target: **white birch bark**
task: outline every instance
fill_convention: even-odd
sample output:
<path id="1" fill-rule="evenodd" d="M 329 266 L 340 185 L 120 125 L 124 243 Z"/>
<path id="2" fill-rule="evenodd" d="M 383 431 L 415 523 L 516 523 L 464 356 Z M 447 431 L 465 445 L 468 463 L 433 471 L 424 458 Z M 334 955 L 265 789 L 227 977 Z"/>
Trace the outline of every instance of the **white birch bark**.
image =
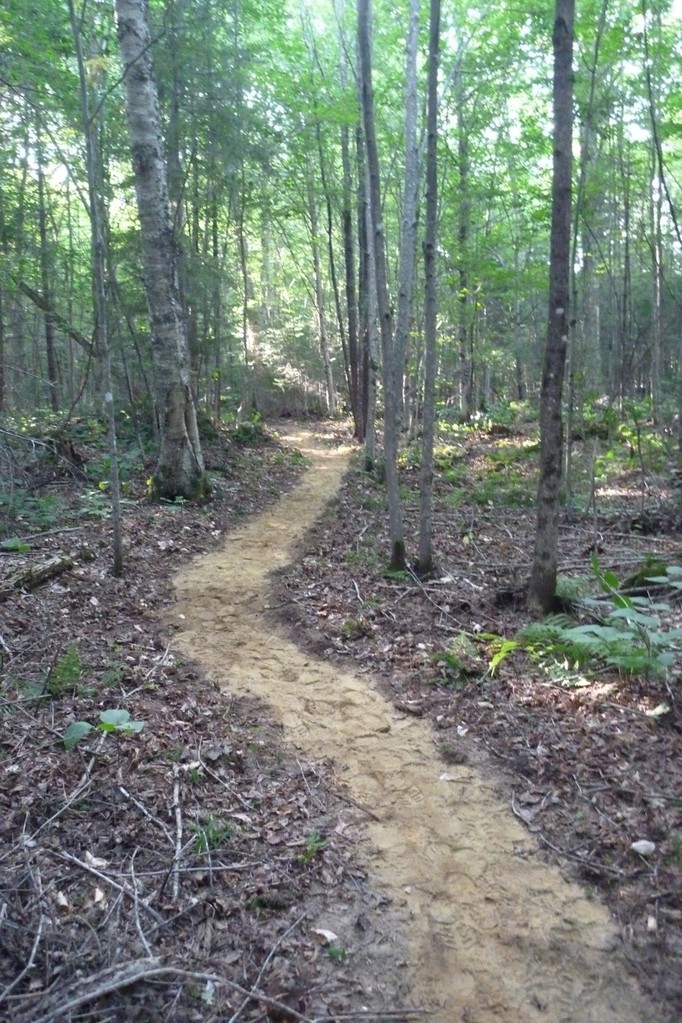
<path id="1" fill-rule="evenodd" d="M 176 275 L 176 257 L 169 207 L 166 163 L 161 132 L 158 98 L 151 57 L 152 45 L 149 29 L 147 0 L 116 0 L 118 36 L 124 72 L 127 111 L 141 238 L 146 291 L 150 320 L 160 443 L 159 459 L 153 478 L 153 490 L 156 497 L 173 500 L 177 497 L 194 499 L 206 494 L 207 486 L 191 389 L 189 352 Z"/>

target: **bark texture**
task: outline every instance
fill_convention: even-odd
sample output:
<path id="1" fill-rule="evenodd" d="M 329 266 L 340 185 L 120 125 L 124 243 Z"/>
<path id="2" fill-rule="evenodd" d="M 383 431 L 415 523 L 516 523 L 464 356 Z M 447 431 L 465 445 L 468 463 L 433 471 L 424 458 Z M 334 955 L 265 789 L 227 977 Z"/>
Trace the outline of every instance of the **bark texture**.
<path id="1" fill-rule="evenodd" d="M 554 149 L 550 251 L 549 316 L 541 392 L 540 428 L 541 432 L 540 475 L 538 484 L 536 541 L 529 593 L 530 603 L 546 614 L 555 608 L 558 549 L 559 505 L 563 442 L 561 401 L 568 340 L 569 313 L 572 158 L 573 85 L 572 66 L 574 0 L 556 0 L 553 40 L 554 52 Z"/>
<path id="2" fill-rule="evenodd" d="M 422 425 L 422 449 L 420 479 L 420 530 L 418 572 L 424 575 L 433 571 L 432 529 L 433 489 L 433 458 L 435 414 L 436 347 L 437 317 L 437 269 L 436 265 L 438 186 L 437 150 L 438 134 L 438 78 L 440 23 L 440 0 L 430 0 L 429 56 L 427 94 L 427 156 L 426 179 L 426 213 L 424 251 L 425 285 L 424 371 L 424 395 Z"/>
<path id="3" fill-rule="evenodd" d="M 166 163 L 161 132 L 157 89 L 153 74 L 147 0 L 116 0 L 118 35 L 125 76 L 126 102 L 141 237 L 147 299 L 150 319 L 160 442 L 159 460 L 153 478 L 153 492 L 156 497 L 173 500 L 178 497 L 192 500 L 205 495 L 207 486 L 192 395 L 189 353 L 176 272 L 177 262 L 169 206 Z"/>
<path id="4" fill-rule="evenodd" d="M 368 198 L 374 248 L 374 265 L 381 341 L 384 395 L 384 453 L 391 550 L 390 570 L 400 571 L 406 569 L 405 550 L 397 462 L 398 434 L 398 401 L 396 384 L 395 353 L 393 343 L 393 319 L 388 288 L 385 249 L 385 236 L 381 200 L 380 174 L 375 129 L 370 34 L 371 14 L 371 0 L 358 0 L 358 46 L 360 70 L 360 89 L 366 152 L 368 183 Z"/>

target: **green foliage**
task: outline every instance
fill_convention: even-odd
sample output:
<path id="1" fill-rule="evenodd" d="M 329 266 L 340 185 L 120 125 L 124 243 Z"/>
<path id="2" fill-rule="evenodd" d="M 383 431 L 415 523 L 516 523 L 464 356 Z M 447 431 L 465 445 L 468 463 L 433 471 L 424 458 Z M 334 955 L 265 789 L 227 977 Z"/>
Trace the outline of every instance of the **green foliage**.
<path id="1" fill-rule="evenodd" d="M 462 631 L 450 641 L 447 649 L 431 653 L 431 660 L 436 665 L 440 677 L 434 680 L 453 688 L 461 688 L 478 682 L 484 673 L 484 668 L 481 662 L 478 647 L 473 637 Z"/>
<path id="2" fill-rule="evenodd" d="M 283 466 L 287 465 L 296 466 L 309 466 L 311 463 L 310 459 L 297 448 L 276 452 L 271 459 L 271 464 Z"/>
<path id="3" fill-rule="evenodd" d="M 16 537 L 12 537 L 0 542 L 0 550 L 10 553 L 15 553 L 24 554 L 30 552 L 32 546 Z"/>
<path id="4" fill-rule="evenodd" d="M 556 595 L 563 607 L 571 607 L 580 603 L 584 598 L 588 596 L 589 591 L 590 581 L 588 577 L 580 577 L 558 576 L 556 584 Z"/>
<path id="5" fill-rule="evenodd" d="M 64 655 L 55 662 L 49 670 L 45 681 L 44 692 L 55 697 L 59 697 L 69 690 L 75 690 L 82 676 L 83 666 L 78 649 L 74 646 L 70 646 Z"/>
<path id="6" fill-rule="evenodd" d="M 259 446 L 265 442 L 268 438 L 267 432 L 259 416 L 250 419 L 239 424 L 230 434 L 232 440 L 238 445 L 247 447 L 252 446 Z"/>
<path id="7" fill-rule="evenodd" d="M 382 578 L 390 581 L 399 582 L 409 582 L 413 580 L 409 572 L 403 569 L 387 567 L 382 573 Z"/>
<path id="8" fill-rule="evenodd" d="M 593 556 L 593 575 L 606 599 L 582 597 L 579 606 L 593 617 L 592 621 L 577 625 L 565 614 L 549 616 L 541 621 L 528 623 L 511 641 L 489 636 L 496 646 L 490 665 L 491 674 L 510 653 L 523 649 L 547 668 L 558 665 L 567 671 L 602 664 L 634 677 L 666 674 L 681 657 L 682 628 L 664 628 L 661 613 L 670 612 L 670 605 L 645 597 L 631 596 L 621 591 L 619 579 L 613 572 L 602 570 L 597 557 Z M 652 578 L 650 582 L 682 590 L 682 568 L 670 565 L 664 575 Z"/>
<path id="9" fill-rule="evenodd" d="M 298 861 L 304 864 L 308 864 L 323 850 L 329 845 L 329 841 L 317 832 L 312 832 L 306 839 L 303 852 L 297 857 Z"/>
<path id="10" fill-rule="evenodd" d="M 73 748 L 78 742 L 92 731 L 95 730 L 105 735 L 110 734 L 130 735 L 141 733 L 146 723 L 140 720 L 131 720 L 129 712 L 123 709 L 111 709 L 100 712 L 99 723 L 95 726 L 85 721 L 76 721 L 70 724 L 65 731 L 63 738 L 64 746 L 66 750 Z"/>
<path id="11" fill-rule="evenodd" d="M 348 954 L 347 950 L 339 946 L 333 945 L 329 945 L 325 947 L 325 951 L 328 957 L 333 961 L 343 963 L 348 959 Z"/>
<path id="12" fill-rule="evenodd" d="M 361 617 L 357 619 L 353 618 L 345 620 L 341 627 L 341 633 L 343 637 L 348 639 L 353 640 L 368 636 L 372 634 L 372 627 L 370 622 Z"/>
<path id="13" fill-rule="evenodd" d="M 491 472 L 476 481 L 475 487 L 470 494 L 471 500 L 478 505 L 490 507 L 530 507 L 534 504 L 535 488 L 527 476 L 521 469 L 510 469 L 503 473 L 497 473 Z"/>
<path id="14" fill-rule="evenodd" d="M 84 518 L 101 519 L 108 518 L 111 514 L 111 502 L 107 494 L 100 489 L 95 490 L 91 489 L 87 489 L 80 496 L 80 502 L 79 515 Z"/>
<path id="15" fill-rule="evenodd" d="M 0 530 L 4 529 L 1 520 L 5 520 L 4 531 L 8 533 L 20 523 L 23 531 L 36 532 L 50 529 L 62 524 L 66 513 L 66 504 L 61 496 L 49 494 L 36 497 L 29 494 L 25 488 L 16 487 L 11 490 L 0 490 Z"/>
<path id="16" fill-rule="evenodd" d="M 191 827 L 195 835 L 194 848 L 197 855 L 203 855 L 223 845 L 232 834 L 232 827 L 228 824 L 210 815 L 203 821 L 194 822 Z"/>
<path id="17" fill-rule="evenodd" d="M 129 483 L 134 477 L 145 471 L 144 454 L 139 447 L 133 446 L 120 452 L 118 458 L 119 480 L 122 485 Z M 90 460 L 88 464 L 88 475 L 89 479 L 98 481 L 98 487 L 103 490 L 108 489 L 111 465 L 109 454 L 103 454 L 98 457 Z"/>
<path id="18" fill-rule="evenodd" d="M 126 673 L 126 669 L 124 665 L 117 662 L 113 662 L 106 669 L 102 676 L 102 683 L 106 686 L 114 686 L 120 684 L 123 680 Z"/>
<path id="19" fill-rule="evenodd" d="M 374 544 L 376 539 L 369 534 L 365 534 L 361 541 L 356 544 L 356 548 L 347 552 L 344 556 L 344 560 L 349 569 L 372 573 L 378 570 L 380 563 L 379 555 Z"/>

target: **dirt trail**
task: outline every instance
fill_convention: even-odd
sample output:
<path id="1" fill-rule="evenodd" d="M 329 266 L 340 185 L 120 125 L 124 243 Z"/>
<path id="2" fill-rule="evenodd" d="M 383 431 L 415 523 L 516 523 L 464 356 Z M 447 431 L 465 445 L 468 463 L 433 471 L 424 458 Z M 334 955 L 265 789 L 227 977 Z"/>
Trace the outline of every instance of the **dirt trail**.
<path id="1" fill-rule="evenodd" d="M 432 1006 L 434 1023 L 651 1023 L 658 1018 L 628 976 L 618 952 L 617 936 L 606 909 L 534 856 L 528 834 L 474 768 L 447 766 L 438 759 L 428 723 L 401 714 L 363 677 L 357 677 L 304 653 L 266 618 L 269 571 L 293 559 L 295 546 L 335 493 L 347 464 L 347 454 L 314 441 L 308 433 L 292 433 L 289 438 L 314 461 L 300 485 L 271 509 L 229 536 L 221 550 L 197 559 L 176 579 L 177 604 L 172 617 L 180 628 L 172 644 L 232 692 L 256 694 L 266 700 L 283 723 L 286 737 L 312 758 L 334 757 L 351 798 L 374 812 L 379 820 L 370 822 L 367 860 L 374 885 L 387 893 L 402 912 L 410 949 L 410 980 L 415 1004 Z"/>

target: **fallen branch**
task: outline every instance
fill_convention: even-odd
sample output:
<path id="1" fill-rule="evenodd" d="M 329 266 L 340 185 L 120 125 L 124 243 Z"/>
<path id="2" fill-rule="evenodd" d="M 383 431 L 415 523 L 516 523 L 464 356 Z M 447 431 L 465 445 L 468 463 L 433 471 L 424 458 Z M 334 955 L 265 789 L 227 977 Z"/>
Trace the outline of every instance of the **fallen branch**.
<path id="1" fill-rule="evenodd" d="M 16 1014 L 15 1023 L 53 1023 L 98 998 L 143 980 L 166 976 L 176 977 L 218 985 L 223 984 L 241 994 L 248 1000 L 257 1001 L 268 1008 L 278 1010 L 284 1019 L 297 1021 L 297 1023 L 333 1023 L 337 1020 L 368 1019 L 378 1020 L 422 1016 L 428 1015 L 428 1010 L 420 1009 L 393 1010 L 373 1012 L 369 1011 L 311 1018 L 300 1013 L 287 1004 L 269 996 L 255 986 L 250 989 L 217 974 L 190 971 L 170 966 L 162 966 L 158 957 L 149 957 L 101 971 L 93 977 L 78 981 L 69 986 L 66 995 L 58 1004 L 42 1015 L 35 1015 L 39 1007 L 34 1006 L 26 1013 Z"/>
<path id="2" fill-rule="evenodd" d="M 0 589 L 0 601 L 7 599 L 13 592 L 19 589 L 32 589 L 72 568 L 74 563 L 73 558 L 66 556 L 56 556 L 41 564 L 29 566 L 16 573 Z"/>
<path id="3" fill-rule="evenodd" d="M 104 970 L 92 977 L 77 981 L 68 986 L 62 1000 L 41 1015 L 36 1014 L 40 1011 L 40 1005 L 31 1007 L 26 1013 L 18 1013 L 15 1018 L 16 1023 L 52 1023 L 56 1020 L 68 1018 L 73 1011 L 113 991 L 120 990 L 141 980 L 167 972 L 167 968 L 160 966 L 160 958 L 153 957 L 133 961 L 122 966 L 117 966 Z"/>
<path id="4" fill-rule="evenodd" d="M 175 781 L 174 785 L 173 804 L 175 814 L 176 828 L 176 834 L 175 847 L 173 859 L 173 872 L 172 895 L 173 901 L 177 901 L 179 897 L 180 877 L 180 863 L 182 851 L 183 825 L 180 801 L 180 790 L 179 767 L 175 764 L 174 771 Z"/>

